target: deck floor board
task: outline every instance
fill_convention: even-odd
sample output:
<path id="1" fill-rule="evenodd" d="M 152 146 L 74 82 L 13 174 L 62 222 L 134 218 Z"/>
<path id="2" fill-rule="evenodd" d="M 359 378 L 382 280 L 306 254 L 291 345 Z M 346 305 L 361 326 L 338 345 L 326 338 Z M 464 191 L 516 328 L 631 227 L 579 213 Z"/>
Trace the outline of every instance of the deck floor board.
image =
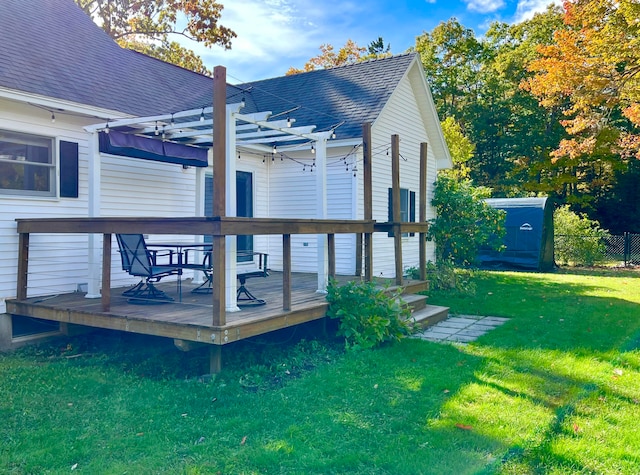
<path id="1" fill-rule="evenodd" d="M 282 273 L 272 271 L 270 276 L 265 278 L 254 278 L 247 281 L 246 285 L 253 294 L 266 301 L 266 305 L 241 307 L 239 312 L 226 311 L 226 325 L 222 327 L 213 327 L 212 299 L 211 294 L 190 292 L 197 285 L 188 280 L 182 281 L 182 299 L 178 296 L 176 282 L 160 282 L 155 286 L 176 300 L 171 303 L 135 304 L 122 294 L 127 288 L 111 288 L 111 306 L 109 312 L 102 312 L 101 299 L 86 299 L 84 293 L 78 292 L 57 295 L 33 297 L 19 302 L 9 302 L 8 307 L 19 306 L 19 315 L 75 323 L 82 322 L 86 325 L 100 328 L 129 327 L 128 322 L 135 322 L 139 324 L 134 331 L 151 334 L 172 335 L 172 328 L 175 328 L 175 338 L 184 337 L 184 327 L 221 332 L 232 330 L 239 336 L 245 328 L 248 336 L 290 326 L 292 321 L 300 323 L 317 319 L 319 314 L 323 314 L 327 304 L 325 294 L 317 292 L 317 274 L 295 273 L 292 278 L 292 288 L 291 311 L 283 311 Z M 359 277 L 340 276 L 337 280 L 345 282 Z M 119 325 L 111 320 L 122 320 L 123 324 Z"/>

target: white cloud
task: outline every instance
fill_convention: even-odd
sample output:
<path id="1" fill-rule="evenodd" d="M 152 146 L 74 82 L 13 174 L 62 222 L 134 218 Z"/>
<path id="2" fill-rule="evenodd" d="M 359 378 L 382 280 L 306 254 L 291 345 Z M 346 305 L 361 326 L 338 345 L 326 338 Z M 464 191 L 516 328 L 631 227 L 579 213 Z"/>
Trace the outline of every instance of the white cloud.
<path id="1" fill-rule="evenodd" d="M 467 5 L 468 10 L 480 13 L 491 13 L 505 7 L 505 0 L 463 0 Z"/>
<path id="2" fill-rule="evenodd" d="M 560 5 L 563 3 L 559 0 L 519 0 L 516 9 L 514 18 L 515 22 L 521 22 L 533 18 L 534 14 L 544 12 L 547 8 L 547 6 L 553 4 Z"/>

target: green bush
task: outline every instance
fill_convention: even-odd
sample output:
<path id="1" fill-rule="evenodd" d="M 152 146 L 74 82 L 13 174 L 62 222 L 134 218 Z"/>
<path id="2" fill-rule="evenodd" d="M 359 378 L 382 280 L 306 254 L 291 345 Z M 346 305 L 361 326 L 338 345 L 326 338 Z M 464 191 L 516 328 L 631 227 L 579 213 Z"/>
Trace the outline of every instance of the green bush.
<path id="1" fill-rule="evenodd" d="M 475 292 L 475 286 L 471 280 L 471 269 L 456 268 L 452 260 L 442 259 L 436 263 L 429 261 L 426 266 L 426 279 L 429 283 L 429 290 L 453 290 L 461 293 L 472 294 Z M 419 280 L 420 277 L 419 268 L 415 267 L 409 267 L 405 270 L 405 274 L 409 279 Z"/>
<path id="2" fill-rule="evenodd" d="M 474 187 L 470 180 L 457 180 L 442 174 L 437 179 L 432 203 L 436 210 L 437 217 L 431 220 L 427 238 L 436 242 L 436 261 L 453 261 L 454 264 L 461 265 L 473 264 L 476 260 L 480 246 L 485 246 L 499 251 L 503 246 L 502 240 L 506 230 L 504 223 L 506 212 L 491 207 L 483 200 L 490 195 L 490 190 L 485 187 Z"/>
<path id="3" fill-rule="evenodd" d="M 604 261 L 606 257 L 605 239 L 610 236 L 607 230 L 602 229 L 597 221 L 591 220 L 584 214 L 578 214 L 570 210 L 569 205 L 564 205 L 556 210 L 554 214 L 554 249 L 556 261 L 561 264 L 585 265 L 589 266 Z"/>
<path id="4" fill-rule="evenodd" d="M 329 303 L 328 317 L 339 319 L 338 335 L 344 336 L 346 347 L 350 349 L 365 349 L 377 346 L 384 342 L 398 340 L 414 331 L 414 323 L 411 317 L 411 310 L 407 303 L 402 300 L 400 296 L 401 291 L 390 292 L 388 288 L 379 288 L 372 282 L 351 282 L 340 286 L 333 281 L 329 284 L 327 299 Z"/>

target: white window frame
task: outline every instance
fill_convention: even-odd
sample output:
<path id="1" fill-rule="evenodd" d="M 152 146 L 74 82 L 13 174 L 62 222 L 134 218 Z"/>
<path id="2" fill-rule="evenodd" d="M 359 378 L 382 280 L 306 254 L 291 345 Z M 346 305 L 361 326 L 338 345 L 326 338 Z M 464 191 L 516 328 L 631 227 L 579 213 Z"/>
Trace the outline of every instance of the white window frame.
<path id="1" fill-rule="evenodd" d="M 11 196 L 45 197 L 52 198 L 57 197 L 57 140 L 53 137 L 27 133 L 4 129 L 0 129 L 0 143 L 5 142 L 46 147 L 48 148 L 48 155 L 46 163 L 38 162 L 30 162 L 26 156 L 19 156 L 3 155 L 2 150 L 2 146 L 0 146 L 0 174 L 2 170 L 2 165 L 15 165 L 27 167 L 39 167 L 46 168 L 49 173 L 49 190 L 43 191 L 24 189 L 2 188 L 2 176 L 0 176 L 0 195 Z"/>

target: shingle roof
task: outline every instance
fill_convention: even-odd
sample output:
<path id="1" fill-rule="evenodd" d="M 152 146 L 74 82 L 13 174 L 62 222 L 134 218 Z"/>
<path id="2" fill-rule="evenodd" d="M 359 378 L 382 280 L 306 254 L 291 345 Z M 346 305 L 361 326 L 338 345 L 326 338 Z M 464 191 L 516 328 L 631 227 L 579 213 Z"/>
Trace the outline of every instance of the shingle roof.
<path id="1" fill-rule="evenodd" d="M 374 122 L 411 63 L 415 58 L 415 54 L 405 54 L 377 60 L 259 81 L 243 84 L 243 89 L 250 89 L 250 94 L 259 110 L 269 110 L 278 113 L 300 105 L 300 109 L 290 113 L 296 120 L 295 126 L 315 124 L 318 130 L 327 130 L 344 120 L 344 124 L 336 131 L 340 138 L 360 137 L 363 122 Z"/>
<path id="2" fill-rule="evenodd" d="M 139 116 L 146 116 L 199 108 L 212 103 L 212 82 L 210 78 L 120 47 L 105 33 L 71 0 L 0 0 L 0 86 Z M 416 55 L 407 54 L 374 61 L 253 82 L 227 88 L 227 96 L 237 103 L 242 89 L 248 105 L 244 112 L 271 110 L 275 114 L 300 106 L 291 116 L 296 119 L 296 126 L 316 124 L 318 131 L 327 130 L 339 123 L 344 122 L 337 132 L 340 138 L 360 137 L 362 122 L 375 120 Z"/>
<path id="3" fill-rule="evenodd" d="M 151 115 L 155 113 L 201 107 L 211 103 L 211 79 L 207 77 L 120 47 L 105 33 L 71 0 L 2 0 L 0 10 L 0 86 L 136 115 Z"/>

